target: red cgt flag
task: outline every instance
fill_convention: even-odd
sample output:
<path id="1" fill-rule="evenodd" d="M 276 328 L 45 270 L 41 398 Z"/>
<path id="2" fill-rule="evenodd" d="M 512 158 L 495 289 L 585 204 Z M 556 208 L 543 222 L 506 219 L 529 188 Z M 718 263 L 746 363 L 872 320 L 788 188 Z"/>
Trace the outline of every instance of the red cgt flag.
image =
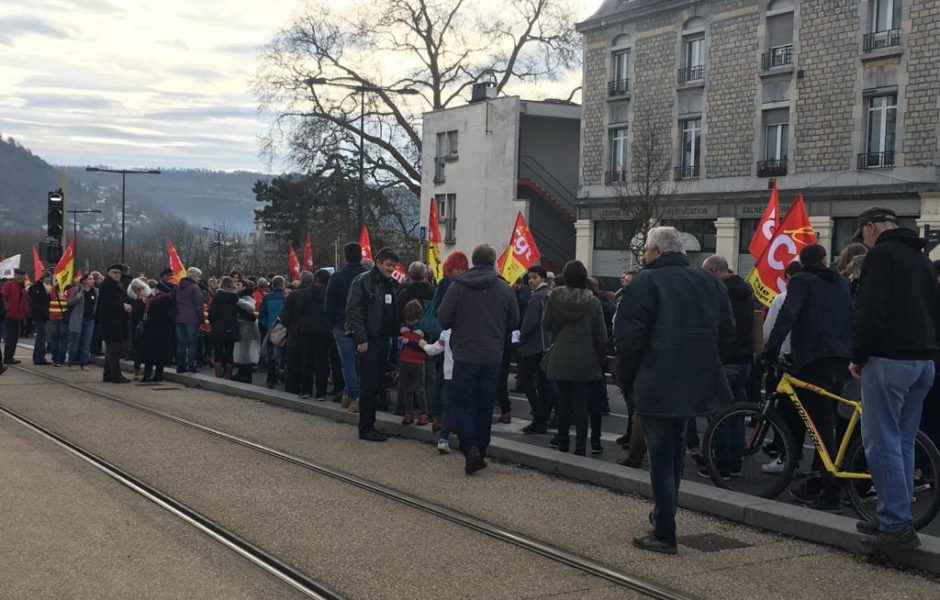
<path id="1" fill-rule="evenodd" d="M 512 232 L 508 248 L 500 258 L 498 269 L 502 277 L 511 283 L 515 282 L 520 277 L 533 265 L 540 259 L 540 254 L 534 238 L 528 227 L 525 219 L 520 211 L 517 216 L 516 222 Z"/>
<path id="2" fill-rule="evenodd" d="M 805 208 L 802 194 L 798 194 L 795 201 L 788 210 L 787 214 L 774 234 L 763 254 L 749 275 L 748 280 L 754 290 L 755 296 L 764 306 L 769 306 L 773 299 L 785 289 L 784 273 L 787 265 L 798 257 L 800 250 L 805 246 L 816 242 L 816 237 Z"/>
<path id="3" fill-rule="evenodd" d="M 294 279 L 299 279 L 301 272 L 300 267 L 296 253 L 292 244 L 289 244 L 289 250 L 288 254 L 289 262 L 289 268 L 290 276 Z"/>
<path id="4" fill-rule="evenodd" d="M 360 234 L 359 241 L 362 251 L 362 260 L 373 260 L 373 257 L 369 233 L 365 225 L 363 224 Z"/>
<path id="5" fill-rule="evenodd" d="M 778 191 L 775 182 L 772 182 L 771 194 L 768 204 L 765 209 L 756 231 L 748 247 L 749 252 L 757 261 L 761 257 L 772 239 L 776 229 L 780 211 L 779 206 Z"/>
<path id="6" fill-rule="evenodd" d="M 311 234 L 308 232 L 305 237 L 303 253 L 303 269 L 312 272 L 314 267 L 312 249 Z"/>

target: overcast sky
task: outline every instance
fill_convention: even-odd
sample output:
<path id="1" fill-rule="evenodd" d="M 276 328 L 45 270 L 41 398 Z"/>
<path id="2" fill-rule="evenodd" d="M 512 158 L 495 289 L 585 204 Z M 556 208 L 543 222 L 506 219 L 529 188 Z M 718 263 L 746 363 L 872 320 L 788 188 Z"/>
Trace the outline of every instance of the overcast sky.
<path id="1" fill-rule="evenodd" d="M 117 167 L 168 167 L 267 170 L 267 164 L 259 158 L 257 138 L 266 131 L 266 123 L 256 115 L 256 103 L 247 86 L 258 65 L 258 49 L 303 6 L 301 0 L 0 0 L 0 135 L 12 137 L 53 164 L 74 165 L 102 164 Z M 589 16 L 603 0 L 579 0 L 582 18 Z M 567 91 L 546 88 L 538 91 L 548 95 L 567 95 Z M 473 0 L 496 3 L 500 0 Z"/>

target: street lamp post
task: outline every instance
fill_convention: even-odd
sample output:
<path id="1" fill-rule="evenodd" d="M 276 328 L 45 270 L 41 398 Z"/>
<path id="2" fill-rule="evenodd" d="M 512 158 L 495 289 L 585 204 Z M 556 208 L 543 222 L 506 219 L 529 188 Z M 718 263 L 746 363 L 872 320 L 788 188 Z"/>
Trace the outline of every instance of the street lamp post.
<path id="1" fill-rule="evenodd" d="M 348 85 L 332 82 L 325 77 L 305 78 L 304 83 L 311 87 L 315 85 L 324 85 L 349 89 L 359 92 L 360 96 L 359 139 L 357 202 L 357 232 L 361 230 L 364 223 L 364 125 L 365 97 L 366 92 L 388 92 L 403 95 L 419 95 L 419 91 L 412 88 L 385 88 L 380 86 L 366 85 Z"/>
<path id="2" fill-rule="evenodd" d="M 203 227 L 202 229 L 207 231 L 216 233 L 218 237 L 216 243 L 218 247 L 217 260 L 217 274 L 220 278 L 222 275 L 222 231 L 208 227 Z"/>
<path id="3" fill-rule="evenodd" d="M 122 175 L 122 210 L 121 233 L 121 259 L 122 265 L 125 261 L 125 239 L 126 217 L 125 190 L 126 190 L 126 175 L 131 174 L 142 174 L 161 175 L 161 170 L 142 170 L 120 169 L 111 169 L 95 167 L 87 167 L 86 172 L 97 172 L 118 173 Z"/>
<path id="4" fill-rule="evenodd" d="M 72 214 L 73 224 L 73 238 L 72 238 L 74 246 L 73 252 L 74 252 L 73 256 L 77 256 L 77 223 L 78 225 L 77 215 L 82 214 L 101 213 L 101 210 L 93 209 L 72 209 L 65 212 Z"/>

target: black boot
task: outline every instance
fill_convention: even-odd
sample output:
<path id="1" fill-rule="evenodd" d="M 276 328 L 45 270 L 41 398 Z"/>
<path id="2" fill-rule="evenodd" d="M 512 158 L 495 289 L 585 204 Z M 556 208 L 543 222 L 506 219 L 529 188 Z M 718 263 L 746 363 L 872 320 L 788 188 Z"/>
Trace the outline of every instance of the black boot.
<path id="1" fill-rule="evenodd" d="M 164 368 L 161 364 L 155 367 L 155 374 L 153 378 L 153 382 L 161 382 L 164 380 L 163 377 Z"/>
<path id="2" fill-rule="evenodd" d="M 149 364 L 144 366 L 143 378 L 139 381 L 142 383 L 146 383 L 154 381 L 152 377 L 153 366 Z"/>

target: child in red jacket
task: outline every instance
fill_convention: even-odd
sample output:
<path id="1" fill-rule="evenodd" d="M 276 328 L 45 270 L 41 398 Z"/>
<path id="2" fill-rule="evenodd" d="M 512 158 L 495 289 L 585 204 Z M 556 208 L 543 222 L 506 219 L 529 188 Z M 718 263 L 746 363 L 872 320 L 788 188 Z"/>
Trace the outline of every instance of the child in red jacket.
<path id="1" fill-rule="evenodd" d="M 399 365 L 398 392 L 401 400 L 405 407 L 405 415 L 402 421 L 402 425 L 409 425 L 415 422 L 414 412 L 416 403 L 418 412 L 417 423 L 425 426 L 428 422 L 425 386 L 425 363 L 427 356 L 419 344 L 423 337 L 423 333 L 417 326 L 421 319 L 424 311 L 421 301 L 417 300 L 412 300 L 403 307 L 404 323 L 401 328 L 398 342 L 399 354 Z"/>

